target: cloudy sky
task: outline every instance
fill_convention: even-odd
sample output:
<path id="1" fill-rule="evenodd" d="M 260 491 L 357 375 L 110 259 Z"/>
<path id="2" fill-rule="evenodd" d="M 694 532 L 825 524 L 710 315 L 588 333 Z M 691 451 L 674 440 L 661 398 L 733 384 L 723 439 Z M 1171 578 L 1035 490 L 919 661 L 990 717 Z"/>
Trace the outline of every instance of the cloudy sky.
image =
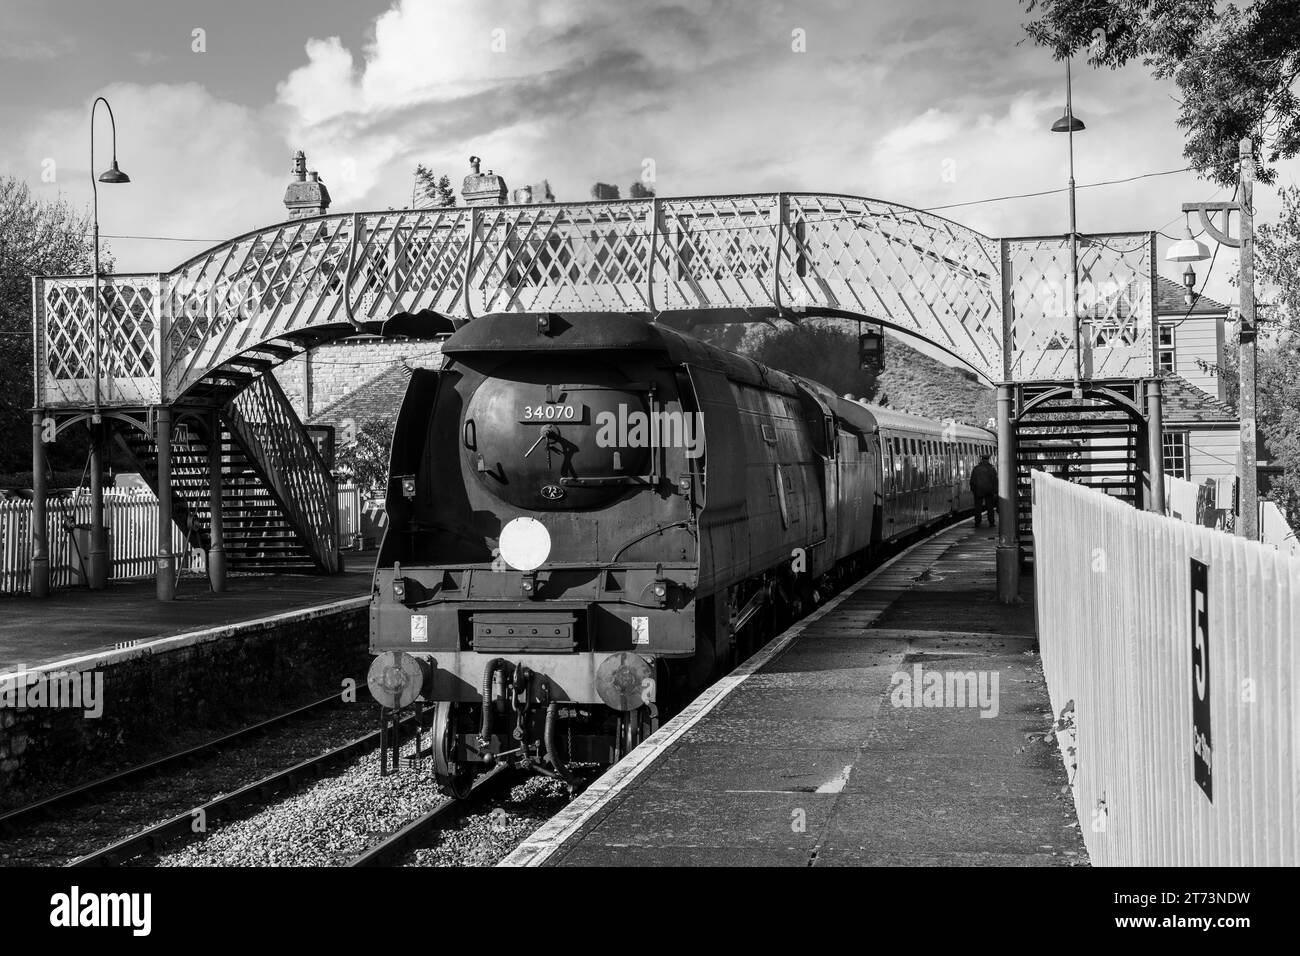
<path id="1" fill-rule="evenodd" d="M 822 0 L 806 3 L 704 0 L 678 6 L 649 0 L 396 0 L 205 0 L 0 0 L 0 170 L 22 177 L 42 193 L 88 203 L 88 110 L 96 94 L 107 95 L 117 116 L 120 164 L 134 182 L 101 190 L 101 222 L 121 271 L 167 270 L 195 253 L 214 241 L 284 218 L 281 203 L 292 151 L 302 147 L 333 193 L 335 212 L 408 205 L 412 170 L 419 161 L 459 181 L 475 153 L 514 186 L 547 178 L 559 200 L 585 200 L 594 181 L 630 184 L 651 160 L 660 195 L 812 189 L 857 194 L 928 208 L 1063 187 L 1067 177 L 1066 138 L 1047 131 L 1064 106 L 1064 67 L 1022 39 L 1025 12 L 1016 0 Z M 1076 137 L 1076 176 L 1080 185 L 1183 168 L 1172 87 L 1152 81 L 1140 65 L 1115 74 L 1082 67 L 1075 72 L 1075 109 L 1089 129 Z M 1080 230 L 1181 229 L 1181 201 L 1229 197 L 1188 172 L 1080 191 Z M 1067 229 L 1066 197 L 1053 195 L 948 208 L 943 214 L 994 236 L 1060 233 Z M 1208 292 L 1233 299 L 1225 280 L 1237 259 L 1223 254 Z M 1264 220 L 1277 208 L 1274 190 L 1261 188 L 1258 201 Z M 1279 185 L 1296 181 L 1297 166 L 1284 166 Z M 104 122 L 97 165 L 110 142 Z"/>

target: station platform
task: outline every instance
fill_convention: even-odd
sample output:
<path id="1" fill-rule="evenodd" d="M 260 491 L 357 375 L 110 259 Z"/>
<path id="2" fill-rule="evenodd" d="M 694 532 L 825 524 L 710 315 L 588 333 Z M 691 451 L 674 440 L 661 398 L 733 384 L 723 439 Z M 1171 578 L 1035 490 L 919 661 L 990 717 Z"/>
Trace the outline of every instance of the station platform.
<path id="1" fill-rule="evenodd" d="M 995 532 L 966 520 L 904 552 L 800 622 L 702 695 L 506 858 L 502 865 L 820 865 L 1087 865 L 1067 778 L 1051 727 L 1052 716 L 1036 648 L 1032 577 L 1022 581 L 1021 605 L 1001 606 L 995 599 Z"/>
<path id="2" fill-rule="evenodd" d="M 202 577 L 182 577 L 174 602 L 159 602 L 153 579 L 112 582 L 102 592 L 79 588 L 56 589 L 50 598 L 38 599 L 27 596 L 0 597 L 0 673 L 20 665 L 31 667 L 135 643 L 238 623 L 286 612 L 317 606 L 369 594 L 377 552 L 345 552 L 345 572 L 335 575 L 229 575 L 223 593 L 213 593 Z"/>

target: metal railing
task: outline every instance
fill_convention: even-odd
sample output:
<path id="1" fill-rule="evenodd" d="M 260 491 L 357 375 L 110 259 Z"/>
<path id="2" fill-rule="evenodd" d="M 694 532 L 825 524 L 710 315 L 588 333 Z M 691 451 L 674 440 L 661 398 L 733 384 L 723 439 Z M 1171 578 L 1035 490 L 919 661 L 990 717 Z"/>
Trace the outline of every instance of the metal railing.
<path id="1" fill-rule="evenodd" d="M 321 570 L 332 572 L 338 569 L 337 497 L 334 480 L 273 374 L 265 373 L 245 388 L 222 411 L 223 420 Z"/>
<path id="2" fill-rule="evenodd" d="M 156 496 L 149 490 L 109 490 L 105 492 L 105 511 L 112 578 L 118 580 L 153 577 L 156 567 L 158 509 Z M 53 587 L 81 586 L 84 556 L 76 535 L 66 529 L 71 525 L 88 525 L 92 508 L 87 493 L 48 498 L 51 583 Z M 32 503 L 31 498 L 0 499 L 0 594 L 22 594 L 30 591 L 31 527 Z M 340 532 L 350 537 L 361 530 L 361 516 L 364 505 L 357 486 L 348 484 L 338 487 L 337 510 Z M 172 552 L 180 557 L 182 571 L 204 572 L 206 556 L 202 550 L 191 548 L 181 527 L 172 527 Z"/>
<path id="3" fill-rule="evenodd" d="M 1261 544 L 1163 515 L 1136 510 L 1123 502 L 1038 471 L 1032 475 L 1038 629 L 1045 676 L 1069 768 L 1080 825 L 1092 862 L 1098 865 L 1296 865 L 1300 860 L 1300 753 L 1294 744 L 1300 721 L 1294 641 L 1300 630 L 1300 560 Z"/>
<path id="4" fill-rule="evenodd" d="M 307 328 L 339 335 L 368 330 L 391 316 L 428 310 L 459 322 L 490 313 L 568 312 L 691 313 L 718 321 L 750 321 L 806 313 L 863 317 L 920 336 L 962 360 L 990 381 L 1052 378 L 1069 374 L 1073 359 L 1061 236 L 997 240 L 931 213 L 876 199 L 821 193 L 766 193 L 583 203 L 466 207 L 325 215 L 275 224 L 213 247 L 166 273 L 110 276 L 100 282 L 101 306 L 115 330 L 100 386 L 112 405 L 171 404 L 222 364 L 269 341 L 284 340 Z M 1085 236 L 1080 253 L 1080 305 L 1088 321 L 1087 366 L 1092 376 L 1144 376 L 1152 373 L 1153 236 L 1149 232 Z M 37 406 L 83 406 L 94 389 L 86 360 L 94 284 L 90 277 L 37 277 L 33 287 Z"/>
<path id="5" fill-rule="evenodd" d="M 104 498 L 105 522 L 108 528 L 108 545 L 111 561 L 111 576 L 115 579 L 148 577 L 154 574 L 158 539 L 158 501 L 150 491 L 106 491 Z M 47 499 L 50 574 L 52 587 L 69 587 L 84 584 L 89 533 L 76 527 L 88 525 L 91 519 L 91 503 L 88 493 Z M 32 500 L 16 498 L 0 501 L 0 593 L 27 593 L 30 589 L 31 531 Z M 189 547 L 183 529 L 172 527 L 172 549 L 184 570 L 197 571 L 204 569 L 205 554 Z"/>

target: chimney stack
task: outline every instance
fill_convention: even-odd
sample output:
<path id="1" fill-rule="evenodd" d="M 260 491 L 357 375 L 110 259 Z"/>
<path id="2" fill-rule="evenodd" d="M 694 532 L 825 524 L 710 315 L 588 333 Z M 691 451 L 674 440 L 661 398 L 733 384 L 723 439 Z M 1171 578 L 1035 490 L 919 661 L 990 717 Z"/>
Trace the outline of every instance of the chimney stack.
<path id="1" fill-rule="evenodd" d="M 320 215 L 326 213 L 332 201 L 325 184 L 320 181 L 317 171 L 307 171 L 304 151 L 299 150 L 294 153 L 292 168 L 293 179 L 286 190 L 283 202 L 288 212 L 288 218 L 297 219 Z"/>
<path id="2" fill-rule="evenodd" d="M 486 173 L 480 173 L 480 157 L 470 156 L 470 173 L 463 179 L 462 196 L 466 205 L 471 206 L 494 205 L 502 205 L 506 204 L 507 188 L 504 179 L 494 174 L 490 168 Z"/>
<path id="3" fill-rule="evenodd" d="M 520 205 L 546 203 L 554 203 L 555 199 L 548 180 L 543 180 L 537 183 L 527 185 L 513 191 L 512 198 L 514 204 Z"/>

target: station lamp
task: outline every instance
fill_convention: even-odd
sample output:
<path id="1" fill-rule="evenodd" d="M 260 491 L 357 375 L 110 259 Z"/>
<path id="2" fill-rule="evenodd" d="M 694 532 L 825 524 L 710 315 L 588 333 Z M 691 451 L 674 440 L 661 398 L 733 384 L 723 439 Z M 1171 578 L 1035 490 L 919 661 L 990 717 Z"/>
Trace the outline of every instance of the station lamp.
<path id="1" fill-rule="evenodd" d="M 878 374 L 884 367 L 884 343 L 883 326 L 869 326 L 859 336 L 859 349 L 860 367 Z"/>
<path id="2" fill-rule="evenodd" d="M 1195 299 L 1194 289 L 1198 277 L 1190 263 L 1207 260 L 1211 256 L 1206 245 L 1192 236 L 1190 223 L 1185 223 L 1185 233 L 1184 238 L 1175 242 L 1166 253 L 1166 261 L 1187 263 L 1182 275 L 1182 281 L 1185 288 L 1184 300 L 1187 305 L 1192 305 Z"/>

